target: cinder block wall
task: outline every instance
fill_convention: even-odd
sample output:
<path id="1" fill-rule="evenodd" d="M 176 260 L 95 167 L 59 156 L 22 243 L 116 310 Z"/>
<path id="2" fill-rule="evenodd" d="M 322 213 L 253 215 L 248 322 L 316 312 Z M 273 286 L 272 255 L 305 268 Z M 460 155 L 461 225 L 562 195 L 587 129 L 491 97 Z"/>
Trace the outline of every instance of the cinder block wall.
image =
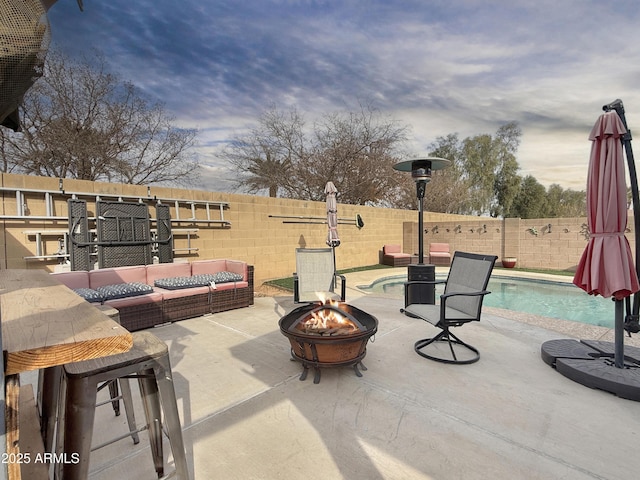
<path id="1" fill-rule="evenodd" d="M 326 217 L 326 203 L 204 191 L 104 183 L 8 174 L 3 174 L 1 178 L 2 196 L 0 209 L 3 215 L 15 215 L 18 209 L 16 195 L 11 189 L 47 190 L 129 196 L 168 198 L 191 200 L 228 202 L 230 206 L 224 210 L 224 218 L 232 223 L 229 228 L 201 223 L 181 223 L 173 228 L 198 228 L 198 233 L 191 238 L 191 246 L 199 249 L 192 254 L 177 254 L 176 258 L 190 261 L 195 259 L 228 258 L 242 260 L 254 265 L 257 284 L 269 279 L 291 276 L 295 269 L 295 247 L 326 247 L 327 225 L 322 223 Z M 403 223 L 417 220 L 417 212 L 411 211 L 338 204 L 338 232 L 342 243 L 336 250 L 336 260 L 339 269 L 378 264 L 383 244 L 403 244 Z M 36 255 L 35 237 L 23 233 L 30 230 L 68 230 L 67 220 L 40 220 L 32 217 L 47 215 L 43 192 L 25 194 L 24 203 L 25 219 L 17 220 L 1 219 L 0 224 L 2 228 L 0 256 L 0 268 L 42 268 L 52 272 L 58 260 L 24 260 L 26 256 Z M 68 209 L 65 199 L 56 199 L 49 215 L 67 217 Z M 54 253 L 58 248 L 56 236 L 48 236 L 43 253 Z M 176 236 L 175 248 L 186 248 L 187 238 Z M 360 214 L 366 225 L 359 230 L 355 225 L 355 214 Z M 425 219 L 451 219 L 448 215 L 426 214 Z M 180 218 L 191 218 L 191 211 L 185 207 L 180 209 Z M 95 205 L 88 201 L 88 214 L 95 215 Z M 319 217 L 318 221 L 297 217 Z M 205 218 L 203 211 L 198 211 L 198 218 Z M 155 214 L 151 207 L 150 213 L 153 218 Z"/>
<path id="2" fill-rule="evenodd" d="M 197 248 L 198 252 L 177 254 L 176 258 L 190 261 L 195 259 L 228 258 L 242 260 L 254 265 L 257 285 L 266 280 L 292 275 L 295 268 L 295 247 L 324 247 L 327 233 L 325 203 L 205 191 L 127 185 L 8 174 L 2 174 L 0 178 L 3 189 L 0 210 L 3 215 L 15 215 L 18 208 L 16 195 L 11 189 L 45 190 L 131 196 L 229 202 L 230 207 L 224 211 L 224 218 L 232 223 L 229 228 L 201 223 L 181 223 L 173 228 L 198 228 L 198 233 L 191 238 L 191 246 Z M 495 254 L 501 257 L 518 257 L 518 266 L 535 268 L 572 269 L 577 264 L 587 242 L 586 218 L 537 219 L 523 220 L 515 218 L 501 219 L 424 212 L 424 239 L 425 257 L 431 242 L 449 243 L 452 249 Z M 335 251 L 339 269 L 378 264 L 383 244 L 400 244 L 406 253 L 418 253 L 418 213 L 414 211 L 338 204 L 340 246 Z M 68 208 L 65 199 L 56 199 L 52 204 L 53 212 L 47 212 L 43 193 L 25 194 L 23 208 L 26 218 L 18 220 L 1 219 L 0 268 L 41 268 L 52 271 L 58 262 L 54 260 L 24 260 L 36 254 L 35 238 L 23 232 L 31 230 L 68 230 L 67 220 L 41 220 L 33 217 L 49 215 L 66 217 Z M 54 253 L 58 247 L 57 238 L 47 237 L 43 253 Z M 176 236 L 175 248 L 187 248 L 187 238 Z M 634 249 L 633 220 L 630 216 L 628 226 L 631 231 L 627 236 Z M 355 227 L 355 214 L 360 214 L 365 224 L 363 229 Z M 179 213 L 181 218 L 191 218 L 191 211 L 184 206 Z M 89 216 L 95 213 L 95 205 L 88 203 Z M 310 220 L 303 217 L 318 217 L 320 220 Z M 204 218 L 200 210 L 197 218 Z"/>
<path id="3" fill-rule="evenodd" d="M 464 217 L 464 219 L 456 222 L 433 220 L 425 221 L 424 236 L 425 261 L 428 261 L 428 245 L 433 242 L 449 243 L 452 251 L 459 250 L 482 253 L 494 254 L 500 257 L 517 257 L 517 266 L 529 268 L 541 268 L 559 270 L 575 270 L 588 241 L 587 219 L 583 217 L 572 218 L 530 219 L 525 220 L 517 218 L 497 219 L 481 217 Z M 405 249 L 408 253 L 417 251 L 417 223 L 410 222 L 404 225 Z M 627 236 L 633 253 L 635 248 L 635 236 L 633 232 L 633 214 L 628 216 L 628 231 Z"/>

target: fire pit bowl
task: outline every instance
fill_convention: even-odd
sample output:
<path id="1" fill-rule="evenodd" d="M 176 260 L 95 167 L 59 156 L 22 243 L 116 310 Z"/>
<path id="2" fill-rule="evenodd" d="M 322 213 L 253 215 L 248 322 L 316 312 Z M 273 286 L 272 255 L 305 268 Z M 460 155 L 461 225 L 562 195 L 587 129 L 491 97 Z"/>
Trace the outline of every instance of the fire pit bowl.
<path id="1" fill-rule="evenodd" d="M 365 371 L 366 367 L 361 362 L 366 354 L 366 346 L 368 341 L 377 331 L 378 320 L 373 316 L 355 307 L 342 302 L 329 304 L 318 302 L 300 306 L 281 318 L 279 324 L 281 332 L 289 339 L 292 359 L 302 362 L 303 370 L 299 380 L 305 380 L 310 367 L 314 368 L 315 372 L 314 383 L 320 383 L 320 368 L 345 366 L 352 365 L 357 376 L 362 376 L 359 370 L 358 365 Z M 318 315 L 325 315 L 328 311 L 329 315 L 334 312 L 339 316 L 343 316 L 349 324 L 349 328 L 338 328 L 324 327 L 320 333 L 304 328 L 303 324 Z"/>

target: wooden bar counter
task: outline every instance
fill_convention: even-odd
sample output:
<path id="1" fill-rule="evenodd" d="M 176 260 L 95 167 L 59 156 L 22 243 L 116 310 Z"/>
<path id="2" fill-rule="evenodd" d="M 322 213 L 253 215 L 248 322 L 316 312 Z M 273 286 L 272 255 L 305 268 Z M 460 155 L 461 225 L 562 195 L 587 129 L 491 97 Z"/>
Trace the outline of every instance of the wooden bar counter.
<path id="1" fill-rule="evenodd" d="M 44 464 L 37 464 L 32 440 L 36 439 L 41 444 L 39 420 L 34 406 L 27 407 L 33 412 L 25 412 L 26 404 L 33 403 L 32 390 L 26 391 L 29 395 L 25 398 L 19 383 L 18 373 L 26 371 L 44 369 L 49 372 L 64 364 L 126 352 L 132 348 L 133 340 L 130 332 L 42 270 L 9 270 L 0 270 L 0 311 L 1 333 L 0 341 L 4 355 L 4 370 L 0 356 L 0 384 L 6 389 L 5 413 L 0 422 L 0 452 L 10 458 L 23 459 L 28 458 L 31 462 L 8 462 L 0 467 L 0 480 L 25 478 L 32 479 L 48 476 L 48 467 Z M 24 420 L 36 420 L 35 433 L 25 430 L 28 423 Z M 52 401 L 45 395 L 43 399 L 43 409 Z"/>
<path id="2" fill-rule="evenodd" d="M 131 333 L 42 270 L 0 270 L 0 317 L 2 328 L 2 348 L 5 353 L 5 374 L 7 375 L 80 361 L 128 351 L 133 345 Z"/>

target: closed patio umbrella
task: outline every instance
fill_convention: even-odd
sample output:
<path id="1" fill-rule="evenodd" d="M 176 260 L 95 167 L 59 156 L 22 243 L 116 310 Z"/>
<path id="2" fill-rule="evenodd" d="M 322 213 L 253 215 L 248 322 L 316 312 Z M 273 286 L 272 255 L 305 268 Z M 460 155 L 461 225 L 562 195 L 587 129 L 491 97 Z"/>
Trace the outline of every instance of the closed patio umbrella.
<path id="1" fill-rule="evenodd" d="M 329 181 L 325 187 L 327 216 L 328 234 L 326 244 L 333 248 L 334 248 L 340 245 L 340 241 L 337 230 L 338 221 L 337 210 L 337 203 L 336 196 L 337 190 L 333 182 Z"/>
<path id="2" fill-rule="evenodd" d="M 332 248 L 334 267 L 334 274 L 336 271 L 335 247 L 340 246 L 340 240 L 338 234 L 337 227 L 338 223 L 336 194 L 337 190 L 333 182 L 330 181 L 325 184 L 326 203 L 328 232 L 326 244 Z"/>
<path id="3" fill-rule="evenodd" d="M 602 296 L 606 298 L 613 297 L 616 302 L 615 317 L 616 338 L 615 353 L 615 366 L 619 368 L 623 367 L 623 336 L 622 303 L 624 299 L 640 289 L 638 278 L 629 244 L 624 234 L 627 224 L 627 205 L 624 162 L 621 138 L 626 132 L 625 126 L 615 111 L 610 111 L 601 115 L 595 124 L 589 136 L 592 142 L 587 185 L 587 212 L 590 237 L 579 263 L 574 277 L 573 283 L 590 294 Z"/>

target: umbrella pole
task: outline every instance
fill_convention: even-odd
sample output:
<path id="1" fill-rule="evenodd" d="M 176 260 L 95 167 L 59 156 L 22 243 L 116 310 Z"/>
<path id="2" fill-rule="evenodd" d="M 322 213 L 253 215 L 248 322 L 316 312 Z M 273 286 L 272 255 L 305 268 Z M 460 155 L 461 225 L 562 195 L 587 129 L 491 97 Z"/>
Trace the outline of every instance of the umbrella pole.
<path id="1" fill-rule="evenodd" d="M 615 333 L 614 366 L 617 368 L 624 368 L 624 331 L 623 327 L 624 309 L 624 300 L 615 300 Z"/>
<path id="2" fill-rule="evenodd" d="M 635 253 L 636 273 L 640 278 L 640 264 L 638 260 L 640 257 L 640 243 L 639 239 L 640 227 L 640 196 L 638 188 L 638 183 L 637 176 L 631 143 L 631 134 L 628 129 L 623 112 L 621 118 L 627 131 L 623 138 L 623 143 L 626 153 L 631 186 L 634 215 Z M 640 311 L 640 295 L 636 292 L 634 295 L 632 314 L 637 317 Z"/>
<path id="3" fill-rule="evenodd" d="M 336 262 L 335 250 L 335 246 L 333 245 L 332 244 L 333 262 L 334 270 L 334 274 L 332 278 L 331 289 L 333 292 L 337 285 L 336 284 L 337 267 Z"/>

